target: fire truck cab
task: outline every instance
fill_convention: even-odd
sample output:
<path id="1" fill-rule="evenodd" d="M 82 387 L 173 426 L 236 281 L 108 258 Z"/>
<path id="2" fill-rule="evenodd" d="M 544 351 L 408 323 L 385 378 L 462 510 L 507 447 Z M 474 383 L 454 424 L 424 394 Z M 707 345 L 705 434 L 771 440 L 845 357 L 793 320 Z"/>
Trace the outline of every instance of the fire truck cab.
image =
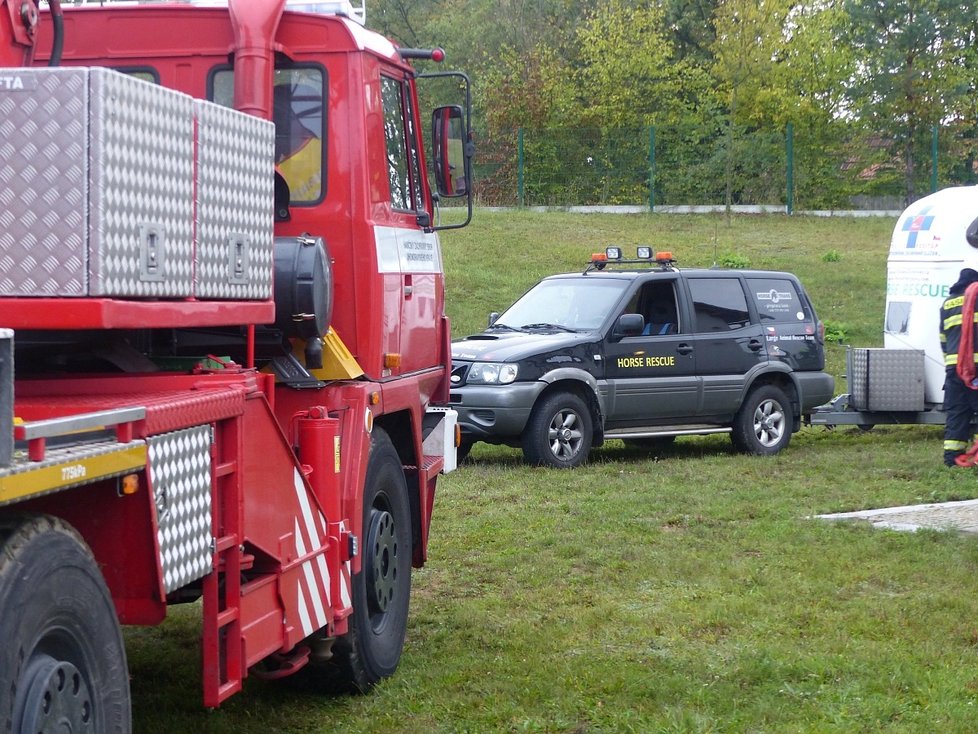
<path id="1" fill-rule="evenodd" d="M 397 669 L 406 629 L 411 568 L 424 564 L 437 476 L 455 467 L 456 414 L 447 406 L 451 356 L 438 230 L 468 224 L 472 209 L 468 79 L 457 73 L 419 74 L 412 64 L 441 61 L 442 50 L 404 49 L 368 29 L 346 4 L 235 0 L 225 3 L 125 3 L 38 10 L 33 0 L 0 0 L 0 430 L 0 730 L 45 731 L 57 720 L 83 731 L 129 731 L 129 685 L 120 624 L 158 624 L 171 604 L 202 599 L 203 701 L 212 708 L 239 690 L 248 674 L 275 678 L 302 675 L 318 685 L 366 690 Z M 427 75 L 451 83 L 459 98 L 422 119 L 416 84 Z M 466 204 L 452 223 L 441 223 L 439 203 L 454 197 Z"/>

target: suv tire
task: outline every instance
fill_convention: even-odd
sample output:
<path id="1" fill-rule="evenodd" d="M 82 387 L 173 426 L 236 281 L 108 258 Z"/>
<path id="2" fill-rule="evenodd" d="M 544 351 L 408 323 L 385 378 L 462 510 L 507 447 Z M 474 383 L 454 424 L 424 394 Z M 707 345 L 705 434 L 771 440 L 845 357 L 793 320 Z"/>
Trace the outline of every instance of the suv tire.
<path id="1" fill-rule="evenodd" d="M 731 439 L 735 447 L 742 452 L 755 455 L 774 455 L 787 446 L 790 440 L 793 421 L 792 409 L 785 393 L 779 388 L 772 385 L 766 385 L 754 389 L 749 392 L 735 418 L 732 427 Z"/>
<path id="2" fill-rule="evenodd" d="M 560 391 L 543 396 L 534 407 L 522 436 L 521 443 L 525 459 L 531 464 L 556 468 L 571 468 L 581 465 L 587 458 L 591 446 L 593 431 L 591 414 L 583 400 L 573 393 Z"/>

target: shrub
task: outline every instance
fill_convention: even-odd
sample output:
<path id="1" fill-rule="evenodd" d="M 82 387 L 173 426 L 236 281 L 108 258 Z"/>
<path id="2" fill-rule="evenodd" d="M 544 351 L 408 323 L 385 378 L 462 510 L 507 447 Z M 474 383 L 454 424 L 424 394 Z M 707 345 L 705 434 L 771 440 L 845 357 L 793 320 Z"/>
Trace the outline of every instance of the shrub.
<path id="1" fill-rule="evenodd" d="M 825 338 L 826 342 L 836 342 L 840 344 L 844 343 L 847 338 L 849 329 L 848 325 L 830 320 L 824 320 Z"/>
<path id="2" fill-rule="evenodd" d="M 725 253 L 719 257 L 718 264 L 724 268 L 739 269 L 745 269 L 750 268 L 751 264 L 749 258 L 733 253 Z"/>

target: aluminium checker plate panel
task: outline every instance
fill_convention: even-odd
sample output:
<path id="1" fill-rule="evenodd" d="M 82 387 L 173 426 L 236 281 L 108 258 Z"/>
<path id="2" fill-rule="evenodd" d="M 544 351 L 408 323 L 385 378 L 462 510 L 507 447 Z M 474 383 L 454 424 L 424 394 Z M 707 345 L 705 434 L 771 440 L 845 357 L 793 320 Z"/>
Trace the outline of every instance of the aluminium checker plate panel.
<path id="1" fill-rule="evenodd" d="M 192 294 L 193 262 L 193 100 L 188 96 L 108 69 L 88 68 L 17 69 L 13 80 L 0 95 L 0 296 L 185 298 Z"/>
<path id="2" fill-rule="evenodd" d="M 168 593 L 208 574 L 212 570 L 211 485 L 211 425 L 203 425 L 148 438 L 149 470 L 157 514 L 158 533 L 164 589 Z"/>
<path id="3" fill-rule="evenodd" d="M 197 204 L 198 224 L 196 294 L 198 298 L 263 300 L 271 298 L 273 274 L 274 213 L 274 153 L 275 129 L 273 123 L 202 100 L 196 100 L 195 109 L 198 127 Z"/>
<path id="4" fill-rule="evenodd" d="M 59 68 L 55 69 L 21 69 L 0 95 L 0 296 L 84 296 L 88 294 L 87 222 L 88 218 L 88 74 L 83 70 Z"/>
<path id="5" fill-rule="evenodd" d="M 923 350 L 870 348 L 854 348 L 850 354 L 850 376 L 849 381 L 852 406 L 861 411 L 905 411 L 918 412 L 924 410 L 924 369 L 925 359 Z"/>
<path id="6" fill-rule="evenodd" d="M 90 147 L 90 296 L 185 297 L 192 295 L 194 247 L 193 242 L 193 199 L 194 135 L 193 100 L 190 96 L 108 69 L 91 68 L 90 73 L 91 138 Z"/>

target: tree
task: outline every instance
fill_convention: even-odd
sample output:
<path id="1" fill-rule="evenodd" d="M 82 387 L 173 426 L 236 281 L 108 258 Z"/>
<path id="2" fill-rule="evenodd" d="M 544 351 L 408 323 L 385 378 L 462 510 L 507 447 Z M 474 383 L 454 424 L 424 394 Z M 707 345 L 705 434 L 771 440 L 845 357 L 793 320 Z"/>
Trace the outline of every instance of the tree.
<path id="1" fill-rule="evenodd" d="M 974 11 L 971 4 L 956 0 L 846 0 L 846 7 L 851 19 L 850 40 L 857 54 L 858 68 L 850 88 L 852 109 L 862 123 L 878 134 L 891 159 L 901 162 L 905 205 L 917 198 L 918 161 L 924 156 L 931 126 L 963 116 L 967 107 L 968 82 L 966 61 L 970 52 L 967 47 L 968 29 L 974 27 Z"/>

